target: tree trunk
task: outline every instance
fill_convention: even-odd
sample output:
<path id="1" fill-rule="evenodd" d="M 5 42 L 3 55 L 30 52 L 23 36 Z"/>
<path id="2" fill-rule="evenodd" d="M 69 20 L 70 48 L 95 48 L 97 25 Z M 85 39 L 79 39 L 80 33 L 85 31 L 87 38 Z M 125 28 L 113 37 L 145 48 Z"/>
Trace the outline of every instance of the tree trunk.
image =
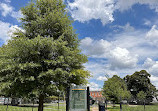
<path id="1" fill-rule="evenodd" d="M 67 87 L 66 98 L 66 111 L 69 111 L 70 107 L 69 106 L 70 102 L 69 101 L 70 87 Z"/>
<path id="2" fill-rule="evenodd" d="M 144 111 L 145 111 L 145 99 L 144 101 Z"/>
<path id="3" fill-rule="evenodd" d="M 120 111 L 122 111 L 122 103 L 120 101 Z"/>
<path id="4" fill-rule="evenodd" d="M 58 95 L 58 111 L 59 111 L 59 93 Z"/>
<path id="5" fill-rule="evenodd" d="M 113 102 L 113 109 L 115 106 L 115 102 Z"/>
<path id="6" fill-rule="evenodd" d="M 106 102 L 106 111 L 107 111 L 107 100 Z"/>
<path id="7" fill-rule="evenodd" d="M 120 111 L 122 111 L 122 97 L 120 97 Z"/>
<path id="8" fill-rule="evenodd" d="M 44 97 L 45 96 L 41 95 L 39 97 L 39 102 L 38 111 L 43 111 L 43 107 Z"/>
<path id="9" fill-rule="evenodd" d="M 3 105 L 5 105 L 6 98 L 4 98 L 4 102 Z"/>
<path id="10" fill-rule="evenodd" d="M 6 111 L 8 110 L 8 108 L 9 98 L 8 96 L 7 106 Z"/>

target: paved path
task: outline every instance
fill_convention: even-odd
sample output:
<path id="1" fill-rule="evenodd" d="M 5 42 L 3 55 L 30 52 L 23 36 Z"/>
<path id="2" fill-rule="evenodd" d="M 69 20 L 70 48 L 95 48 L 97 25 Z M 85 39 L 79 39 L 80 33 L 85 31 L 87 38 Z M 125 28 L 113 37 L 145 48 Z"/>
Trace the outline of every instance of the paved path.
<path id="1" fill-rule="evenodd" d="M 91 109 L 91 111 L 99 111 L 98 107 L 97 106 L 93 106 Z M 110 110 L 105 110 L 108 111 Z M 109 105 L 108 107 L 110 107 Z"/>
<path id="2" fill-rule="evenodd" d="M 99 111 L 98 107 L 94 107 L 93 106 L 92 111 Z"/>
<path id="3" fill-rule="evenodd" d="M 90 111 L 99 111 L 98 107 L 94 107 L 90 109 L 92 110 Z M 108 111 L 110 110 L 105 110 Z"/>

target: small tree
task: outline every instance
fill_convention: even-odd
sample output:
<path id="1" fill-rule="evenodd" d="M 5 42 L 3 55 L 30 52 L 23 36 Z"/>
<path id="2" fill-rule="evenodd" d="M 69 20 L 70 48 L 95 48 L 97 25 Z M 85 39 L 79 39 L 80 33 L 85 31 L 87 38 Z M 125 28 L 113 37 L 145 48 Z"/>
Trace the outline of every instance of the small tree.
<path id="1" fill-rule="evenodd" d="M 130 93 L 127 89 L 127 87 L 123 79 L 122 79 L 116 75 L 112 76 L 114 77 L 108 79 L 108 80 L 104 82 L 103 90 L 103 94 L 105 97 L 106 98 L 109 100 L 114 102 L 115 103 L 119 103 L 120 101 L 120 104 L 122 99 L 126 99 L 130 98 Z"/>
<path id="2" fill-rule="evenodd" d="M 141 104 L 142 103 L 145 101 L 146 97 L 146 93 L 142 91 L 140 91 L 137 95 L 138 102 L 139 100 Z"/>
<path id="3" fill-rule="evenodd" d="M 147 96 L 145 92 L 141 91 L 137 94 L 138 103 L 139 102 L 139 100 L 142 105 L 144 102 L 144 111 L 145 111 L 145 103 L 146 96 Z"/>
<path id="4" fill-rule="evenodd" d="M 1 76 L 0 82 L 5 84 L 2 90 L 6 95 L 14 97 L 25 97 L 23 96 L 32 97 L 36 96 L 39 100 L 39 104 L 38 111 L 43 111 L 43 102 L 44 98 L 57 94 L 57 89 L 62 90 L 71 85 L 72 83 L 77 85 L 84 84 L 88 81 L 85 79 L 89 77 L 89 72 L 84 70 L 83 63 L 87 62 L 87 58 L 85 55 L 81 54 L 81 50 L 79 48 L 79 41 L 75 33 L 71 24 L 73 22 L 69 18 L 65 10 L 65 6 L 62 0 L 35 0 L 30 3 L 25 7 L 21 9 L 23 15 L 25 15 L 21 19 L 24 32 L 20 31 L 20 30 L 15 33 L 13 38 L 5 45 L 1 48 L 0 55 L 1 60 L 0 65 L 0 78 Z"/>

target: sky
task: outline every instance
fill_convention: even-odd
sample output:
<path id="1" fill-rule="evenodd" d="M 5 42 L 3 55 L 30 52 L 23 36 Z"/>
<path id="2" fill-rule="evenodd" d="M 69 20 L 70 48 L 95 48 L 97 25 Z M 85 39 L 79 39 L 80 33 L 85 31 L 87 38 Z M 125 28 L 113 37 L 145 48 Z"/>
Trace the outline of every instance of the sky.
<path id="1" fill-rule="evenodd" d="M 92 76 L 89 80 L 90 90 L 101 90 L 104 83 L 107 79 L 105 75 L 111 77 L 116 74 L 122 78 L 127 75 L 131 75 L 136 71 L 147 70 L 147 72 L 151 74 L 150 78 L 152 83 L 158 88 L 158 18 L 158 0 L 64 0 L 67 9 L 69 14 L 74 21 L 73 26 L 77 33 L 80 40 L 81 40 L 80 47 L 83 53 L 87 55 L 89 61 L 84 65 L 86 70 L 89 70 Z M 16 28 L 20 29 L 20 22 L 19 18 L 23 16 L 21 13 L 20 8 L 26 6 L 26 4 L 30 2 L 30 0 L 0 0 L 0 45 L 7 44 L 7 40 L 11 39 L 12 34 Z"/>

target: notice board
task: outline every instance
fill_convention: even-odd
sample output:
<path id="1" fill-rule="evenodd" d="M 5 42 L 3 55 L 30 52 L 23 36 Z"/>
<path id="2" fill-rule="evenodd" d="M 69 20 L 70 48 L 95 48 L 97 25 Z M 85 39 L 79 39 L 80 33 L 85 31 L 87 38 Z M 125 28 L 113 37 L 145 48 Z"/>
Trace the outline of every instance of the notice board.
<path id="1" fill-rule="evenodd" d="M 80 86 L 74 86 L 70 88 L 70 111 L 87 111 L 87 92 L 86 87 Z"/>

